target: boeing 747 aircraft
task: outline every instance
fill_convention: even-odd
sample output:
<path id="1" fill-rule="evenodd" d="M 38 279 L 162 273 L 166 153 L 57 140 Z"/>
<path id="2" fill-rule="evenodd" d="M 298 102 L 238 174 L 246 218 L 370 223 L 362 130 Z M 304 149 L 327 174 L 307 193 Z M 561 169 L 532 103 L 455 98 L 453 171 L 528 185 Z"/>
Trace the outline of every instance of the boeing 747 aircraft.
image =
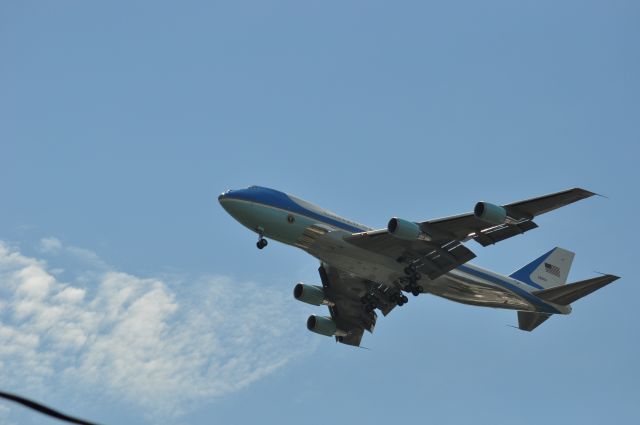
<path id="1" fill-rule="evenodd" d="M 319 274 L 322 285 L 297 284 L 293 291 L 295 299 L 314 305 L 328 305 L 329 316 L 311 315 L 307 321 L 308 329 L 319 334 L 336 337 L 337 342 L 359 347 L 365 329 L 372 333 L 377 319 L 376 309 L 386 316 L 396 307 L 408 303 L 407 293 L 417 296 L 425 292 L 462 303 L 480 306 L 517 310 L 520 330 L 531 331 L 554 314 L 570 314 L 573 302 L 618 279 L 615 275 L 604 275 L 575 283 L 565 284 L 575 253 L 556 247 L 507 277 L 467 263 L 476 256 L 464 243 L 473 240 L 484 247 L 536 228 L 535 217 L 571 203 L 593 196 L 592 192 L 577 188 L 505 205 L 478 202 L 471 213 L 421 222 L 415 222 L 395 217 L 390 219 L 386 228 L 376 230 L 342 217 L 289 194 L 263 187 L 253 186 L 240 190 L 228 190 L 217 198 L 225 210 L 240 223 L 258 234 L 257 248 L 263 249 L 268 243 L 265 237 L 300 248 L 320 260 Z"/>

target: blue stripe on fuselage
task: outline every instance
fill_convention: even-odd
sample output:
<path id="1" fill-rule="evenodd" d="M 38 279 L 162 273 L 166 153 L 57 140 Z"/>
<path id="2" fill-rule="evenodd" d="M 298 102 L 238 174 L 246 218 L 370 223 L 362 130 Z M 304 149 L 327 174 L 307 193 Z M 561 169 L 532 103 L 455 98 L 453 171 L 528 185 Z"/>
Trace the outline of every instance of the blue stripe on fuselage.
<path id="1" fill-rule="evenodd" d="M 509 277 L 513 278 L 526 284 L 537 288 L 541 290 L 545 288 L 540 285 L 535 283 L 531 278 L 531 274 L 557 249 L 553 247 L 553 249 L 543 255 L 510 275 Z"/>
<path id="2" fill-rule="evenodd" d="M 499 278 L 469 267 L 464 265 L 461 265 L 456 269 L 460 271 L 489 281 L 507 289 L 521 297 L 538 308 L 540 312 L 553 313 L 561 313 L 557 309 L 545 303 L 539 298 L 507 281 L 503 280 Z"/>
<path id="3" fill-rule="evenodd" d="M 315 212 L 303 207 L 295 202 L 284 193 L 277 190 L 256 186 L 250 188 L 235 191 L 231 191 L 225 195 L 230 199 L 237 199 L 249 201 L 303 215 L 338 228 L 354 233 L 362 232 L 367 229 L 359 228 Z"/>

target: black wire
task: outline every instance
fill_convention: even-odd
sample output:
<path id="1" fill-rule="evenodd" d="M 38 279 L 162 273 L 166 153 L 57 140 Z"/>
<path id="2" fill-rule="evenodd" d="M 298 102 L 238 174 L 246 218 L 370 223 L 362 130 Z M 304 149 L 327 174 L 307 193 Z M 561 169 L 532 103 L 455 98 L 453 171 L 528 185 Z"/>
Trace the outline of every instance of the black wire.
<path id="1" fill-rule="evenodd" d="M 20 404 L 48 416 L 64 421 L 76 424 L 85 425 L 97 425 L 97 424 L 80 419 L 69 416 L 43 405 L 17 395 L 0 391 L 0 397 Z"/>

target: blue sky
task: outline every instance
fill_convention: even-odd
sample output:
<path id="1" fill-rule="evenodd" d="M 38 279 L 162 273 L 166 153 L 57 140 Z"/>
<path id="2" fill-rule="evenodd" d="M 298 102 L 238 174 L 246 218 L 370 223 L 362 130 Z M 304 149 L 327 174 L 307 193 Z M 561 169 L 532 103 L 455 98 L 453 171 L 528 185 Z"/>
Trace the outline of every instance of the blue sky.
<path id="1" fill-rule="evenodd" d="M 3 389 L 28 395 L 72 413 L 104 423 L 224 424 L 397 422 L 537 424 L 552 421 L 587 424 L 631 423 L 639 416 L 640 342 L 634 315 L 640 294 L 635 276 L 639 170 L 640 66 L 640 6 L 634 1 L 344 2 L 23 2 L 0 4 L 0 380 Z M 368 350 L 349 349 L 305 330 L 306 317 L 321 310 L 295 302 L 290 294 L 295 281 L 318 282 L 316 260 L 293 248 L 273 243 L 263 251 L 255 250 L 255 236 L 235 222 L 217 205 L 219 192 L 252 184 L 275 187 L 376 228 L 393 216 L 421 220 L 469 211 L 478 199 L 503 203 L 579 185 L 610 197 L 589 199 L 539 218 L 537 230 L 492 247 L 469 246 L 479 255 L 475 263 L 507 274 L 556 245 L 578 252 L 569 280 L 586 279 L 598 271 L 622 275 L 622 280 L 575 304 L 572 316 L 552 318 L 530 335 L 505 326 L 516 323 L 515 312 L 474 308 L 424 295 L 378 323 L 375 334 L 364 336 Z M 11 405 L 0 403 L 0 423 L 51 423 Z"/>

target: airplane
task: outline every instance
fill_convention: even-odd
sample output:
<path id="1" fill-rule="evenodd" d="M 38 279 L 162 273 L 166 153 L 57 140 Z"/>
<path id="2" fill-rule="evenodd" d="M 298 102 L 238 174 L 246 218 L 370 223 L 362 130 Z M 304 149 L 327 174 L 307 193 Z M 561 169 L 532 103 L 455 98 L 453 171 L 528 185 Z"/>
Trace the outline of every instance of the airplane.
<path id="1" fill-rule="evenodd" d="M 319 273 L 321 285 L 296 284 L 293 293 L 295 299 L 316 306 L 327 305 L 330 316 L 312 315 L 307 319 L 307 328 L 312 332 L 331 337 L 344 344 L 360 347 L 364 331 L 373 332 L 377 318 L 376 309 L 386 316 L 397 306 L 404 306 L 409 300 L 405 292 L 416 296 L 426 293 L 469 305 L 517 310 L 519 330 L 531 331 L 555 314 L 571 314 L 573 302 L 617 280 L 618 276 L 608 274 L 570 284 L 566 282 L 575 253 L 556 247 L 508 276 L 502 275 L 468 263 L 477 256 L 463 243 L 473 240 L 483 246 L 488 246 L 536 228 L 535 217 L 574 202 L 593 196 L 593 192 L 576 188 L 504 205 L 481 202 L 476 203 L 473 212 L 421 222 L 415 222 L 396 217 L 390 219 L 386 228 L 375 229 L 344 218 L 292 195 L 265 187 L 251 186 L 245 189 L 224 191 L 218 198 L 221 205 L 234 219 L 258 234 L 257 248 L 262 249 L 268 245 L 268 238 L 302 249 L 320 261 Z"/>

